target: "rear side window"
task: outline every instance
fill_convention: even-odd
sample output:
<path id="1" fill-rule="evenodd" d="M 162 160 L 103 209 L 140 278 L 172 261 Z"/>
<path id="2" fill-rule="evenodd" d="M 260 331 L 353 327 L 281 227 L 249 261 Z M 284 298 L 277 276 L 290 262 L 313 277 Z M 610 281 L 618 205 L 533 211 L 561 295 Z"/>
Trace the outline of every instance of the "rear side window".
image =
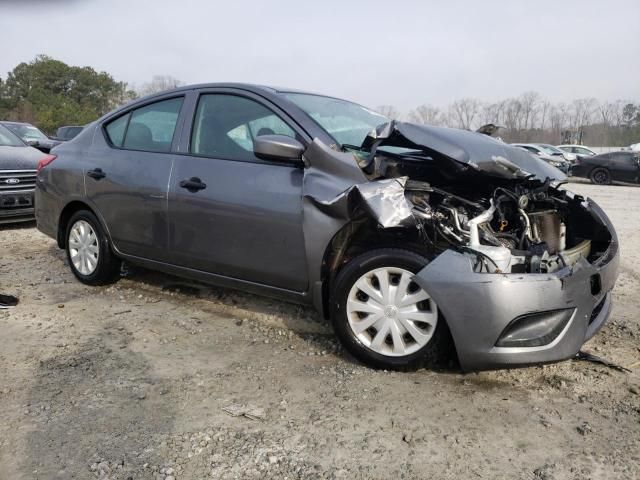
<path id="1" fill-rule="evenodd" d="M 170 152 L 177 121 L 183 101 L 183 97 L 179 97 L 154 103 L 137 109 L 113 121 L 106 126 L 106 131 L 110 141 L 115 146 L 127 149 L 155 152 Z"/>
<path id="2" fill-rule="evenodd" d="M 260 161 L 253 153 L 253 143 L 256 136 L 275 134 L 285 135 L 296 139 L 296 133 L 278 116 L 264 105 L 248 98 L 229 94 L 207 94 L 200 97 L 193 125 L 190 148 L 191 153 L 218 158 L 245 161 Z"/>

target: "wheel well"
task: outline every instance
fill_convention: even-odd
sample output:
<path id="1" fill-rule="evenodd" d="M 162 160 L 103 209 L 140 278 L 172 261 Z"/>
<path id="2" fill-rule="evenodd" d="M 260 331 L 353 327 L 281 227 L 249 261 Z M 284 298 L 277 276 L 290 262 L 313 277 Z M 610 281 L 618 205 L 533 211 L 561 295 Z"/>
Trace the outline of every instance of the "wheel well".
<path id="1" fill-rule="evenodd" d="M 402 248 L 429 257 L 431 252 L 425 251 L 425 244 L 420 241 L 417 229 L 403 227 L 383 229 L 379 227 L 375 221 L 367 219 L 361 219 L 349 222 L 340 230 L 336 233 L 327 247 L 323 258 L 321 275 L 323 312 L 326 319 L 330 315 L 329 301 L 332 284 L 343 267 L 353 258 L 366 251 L 381 248 Z"/>
<path id="2" fill-rule="evenodd" d="M 60 215 L 58 224 L 57 241 L 59 248 L 64 249 L 66 246 L 66 241 L 65 234 L 67 229 L 67 225 L 72 215 L 76 212 L 80 210 L 87 210 L 93 212 L 91 208 L 85 203 L 81 201 L 72 201 L 64 207 Z"/>

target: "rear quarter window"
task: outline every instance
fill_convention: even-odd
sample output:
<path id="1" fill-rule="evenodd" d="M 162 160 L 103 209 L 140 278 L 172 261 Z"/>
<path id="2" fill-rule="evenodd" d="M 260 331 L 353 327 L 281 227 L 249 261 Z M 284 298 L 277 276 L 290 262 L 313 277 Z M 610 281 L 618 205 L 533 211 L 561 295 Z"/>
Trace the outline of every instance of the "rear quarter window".
<path id="1" fill-rule="evenodd" d="M 108 138 L 112 145 L 119 147 L 122 146 L 127 125 L 129 120 L 130 114 L 126 114 L 109 123 L 106 127 L 106 131 Z"/>

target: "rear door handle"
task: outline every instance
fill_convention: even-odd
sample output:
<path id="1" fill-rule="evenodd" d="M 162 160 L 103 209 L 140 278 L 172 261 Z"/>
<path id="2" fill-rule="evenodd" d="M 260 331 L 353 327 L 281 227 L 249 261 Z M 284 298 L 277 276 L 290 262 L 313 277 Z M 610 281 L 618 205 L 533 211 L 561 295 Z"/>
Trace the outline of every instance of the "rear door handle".
<path id="1" fill-rule="evenodd" d="M 95 169 L 87 171 L 86 175 L 97 180 L 99 180 L 105 177 L 106 177 L 106 173 L 103 172 L 101 168 L 95 168 Z"/>
<path id="2" fill-rule="evenodd" d="M 188 180 L 182 180 L 180 183 L 180 187 L 187 189 L 189 192 L 194 193 L 198 191 L 206 188 L 206 184 L 197 177 L 193 177 Z"/>

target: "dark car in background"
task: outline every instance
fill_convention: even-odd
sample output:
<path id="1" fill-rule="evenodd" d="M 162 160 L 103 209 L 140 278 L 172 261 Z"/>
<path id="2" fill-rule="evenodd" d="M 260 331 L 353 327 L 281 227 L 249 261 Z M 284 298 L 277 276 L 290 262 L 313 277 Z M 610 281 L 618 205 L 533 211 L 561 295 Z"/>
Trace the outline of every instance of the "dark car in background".
<path id="1" fill-rule="evenodd" d="M 10 223 L 34 220 L 33 193 L 35 186 L 37 167 L 40 161 L 48 159 L 41 151 L 27 145 L 23 141 L 4 126 L 0 124 L 0 223 Z"/>
<path id="2" fill-rule="evenodd" d="M 640 183 L 640 152 L 626 151 L 620 151 L 585 157 L 579 157 L 574 164 L 571 171 L 572 176 L 590 179 L 592 183 L 604 185 L 614 182 Z"/>
<path id="3" fill-rule="evenodd" d="M 348 350 L 359 359 L 375 367 L 398 368 L 445 360 L 453 342 L 462 369 L 471 370 L 554 361 L 573 357 L 608 319 L 619 259 L 617 237 L 611 222 L 596 203 L 561 188 L 565 175 L 537 157 L 480 133 L 394 121 L 354 103 L 316 94 L 244 84 L 210 84 L 182 88 L 150 96 L 124 106 L 86 127 L 74 140 L 56 147 L 57 159 L 43 166 L 36 179 L 36 216 L 38 229 L 58 241 L 77 280 L 92 285 L 116 281 L 123 260 L 177 275 L 311 305 L 331 319 L 337 336 Z"/>
<path id="4" fill-rule="evenodd" d="M 63 141 L 68 141 L 72 139 L 80 133 L 85 126 L 64 126 L 57 129 L 55 137 L 53 137 L 54 140 Z"/>
<path id="5" fill-rule="evenodd" d="M 51 149 L 61 142 L 50 138 L 35 126 L 25 122 L 4 121 L 0 121 L 0 124 L 4 126 L 16 135 L 25 143 L 45 153 L 50 153 Z"/>

